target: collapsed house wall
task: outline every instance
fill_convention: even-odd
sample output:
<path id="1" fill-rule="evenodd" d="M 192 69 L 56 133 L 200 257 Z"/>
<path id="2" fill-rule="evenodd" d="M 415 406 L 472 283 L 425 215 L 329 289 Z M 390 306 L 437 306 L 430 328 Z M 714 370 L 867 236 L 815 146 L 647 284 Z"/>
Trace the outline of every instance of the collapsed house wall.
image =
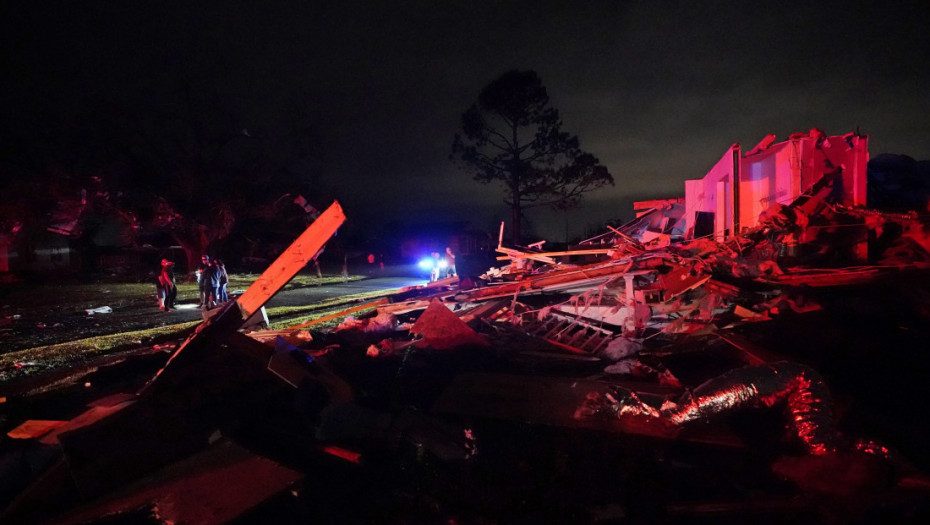
<path id="1" fill-rule="evenodd" d="M 865 206 L 867 193 L 868 138 L 854 133 L 828 137 L 815 128 L 809 132 L 792 134 L 789 140 L 771 145 L 772 135 L 741 157 L 739 144 L 732 145 L 702 179 L 685 180 L 685 214 L 686 228 L 692 238 L 711 236 L 721 242 L 744 230 L 758 226 L 765 211 L 777 204 L 788 205 L 809 190 L 825 175 L 840 170 L 841 175 L 834 185 L 830 200 L 846 206 Z"/>
<path id="2" fill-rule="evenodd" d="M 667 245 L 673 241 L 681 241 L 686 234 L 684 217 L 685 215 L 684 198 L 673 198 L 660 200 L 634 202 L 636 218 L 618 229 L 623 233 L 644 243 L 652 243 L 662 245 Z M 590 241 L 584 241 L 583 244 L 590 244 Z"/>

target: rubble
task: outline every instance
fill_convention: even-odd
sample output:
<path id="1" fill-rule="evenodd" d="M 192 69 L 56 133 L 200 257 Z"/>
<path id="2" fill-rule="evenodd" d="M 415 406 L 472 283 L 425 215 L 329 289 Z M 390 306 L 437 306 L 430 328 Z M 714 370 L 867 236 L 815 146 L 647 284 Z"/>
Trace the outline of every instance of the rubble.
<path id="1" fill-rule="evenodd" d="M 903 345 L 925 340 L 930 254 L 921 216 L 883 213 L 860 206 L 861 195 L 845 200 L 842 183 L 861 189 L 839 161 L 862 153 L 857 136 L 828 137 L 814 131 L 790 139 L 827 168 L 803 177 L 807 188 L 786 202 L 770 202 L 757 217 L 730 213 L 727 228 L 686 226 L 687 210 L 704 213 L 692 198 L 650 202 L 638 219 L 562 251 L 498 244 L 501 265 L 481 275 L 435 281 L 326 317 L 341 322 L 335 329 L 315 330 L 321 319 L 274 332 L 246 322 L 333 234 L 344 218 L 335 203 L 238 300 L 210 315 L 139 391 L 88 410 L 42 437 L 44 473 L 21 484 L 3 516 L 27 522 L 82 522 L 175 512 L 160 522 L 197 522 L 207 509 L 222 508 L 222 520 L 265 517 L 280 511 L 305 519 L 371 521 L 377 512 L 383 521 L 497 522 L 519 514 L 521 520 L 596 521 L 607 510 L 619 522 L 724 518 L 743 521 L 764 515 L 774 522 L 814 516 L 840 522 L 878 516 L 895 520 L 928 517 L 930 489 L 918 435 L 857 436 L 846 415 L 865 407 L 890 414 L 907 413 L 875 388 L 853 362 L 871 359 L 889 334 L 860 321 L 888 326 L 888 312 L 856 312 L 848 294 L 895 290 L 894 283 L 906 282 L 913 307 L 897 309 L 895 341 Z M 215 484 L 226 468 L 237 474 L 239 494 L 221 498 L 196 481 Z M 167 496 L 182 487 L 203 498 L 203 504 L 174 505 Z M 746 156 L 778 155 L 789 150 L 766 139 Z M 835 343 L 831 327 L 848 321 L 859 332 Z M 914 458 L 891 451 L 895 437 Z M 718 165 L 732 170 L 737 152 Z M 59 495 L 54 505 L 44 504 L 52 491 Z"/>

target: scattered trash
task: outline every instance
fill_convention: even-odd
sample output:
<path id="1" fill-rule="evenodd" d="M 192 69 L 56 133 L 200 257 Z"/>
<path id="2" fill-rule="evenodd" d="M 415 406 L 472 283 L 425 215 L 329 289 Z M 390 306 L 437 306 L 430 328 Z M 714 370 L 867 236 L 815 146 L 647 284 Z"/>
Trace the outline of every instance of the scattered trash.
<path id="1" fill-rule="evenodd" d="M 99 307 L 90 309 L 86 309 L 85 312 L 88 315 L 100 314 L 113 313 L 112 307 L 106 306 Z"/>

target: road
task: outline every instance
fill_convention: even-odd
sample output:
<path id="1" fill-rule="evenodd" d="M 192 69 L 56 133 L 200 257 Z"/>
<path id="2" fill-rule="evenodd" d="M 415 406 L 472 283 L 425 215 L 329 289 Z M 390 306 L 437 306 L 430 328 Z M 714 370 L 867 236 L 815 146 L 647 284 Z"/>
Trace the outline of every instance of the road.
<path id="1" fill-rule="evenodd" d="M 278 292 L 266 303 L 265 308 L 303 306 L 338 297 L 352 295 L 368 293 L 426 284 L 429 280 L 421 277 L 413 277 L 397 275 L 391 275 L 382 277 L 375 277 L 341 283 L 318 286 L 297 288 Z M 166 314 L 154 314 L 163 316 L 159 320 L 170 319 L 172 323 L 177 323 L 195 321 L 202 318 L 202 313 L 196 304 L 190 303 L 178 304 L 176 310 Z M 243 290 L 235 290 L 240 294 Z"/>
<path id="2" fill-rule="evenodd" d="M 297 306 L 310 304 L 335 297 L 374 292 L 381 290 L 392 289 L 426 284 L 429 280 L 422 278 L 414 278 L 402 276 L 388 276 L 371 278 L 332 285 L 328 285 L 295 289 L 280 292 L 269 300 L 265 307 Z"/>

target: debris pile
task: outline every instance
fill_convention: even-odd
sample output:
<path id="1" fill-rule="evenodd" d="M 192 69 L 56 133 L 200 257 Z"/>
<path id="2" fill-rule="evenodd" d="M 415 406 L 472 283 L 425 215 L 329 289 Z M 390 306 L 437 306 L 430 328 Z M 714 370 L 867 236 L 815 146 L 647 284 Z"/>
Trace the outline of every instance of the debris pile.
<path id="1" fill-rule="evenodd" d="M 930 487 L 920 433 L 899 432 L 908 412 L 879 376 L 902 380 L 903 371 L 876 364 L 879 356 L 912 357 L 927 334 L 929 242 L 919 215 L 882 213 L 833 201 L 842 170 L 827 173 L 791 203 L 770 206 L 751 228 L 696 237 L 680 227 L 682 202 L 659 203 L 635 220 L 561 252 L 498 244 L 500 265 L 477 277 L 440 279 L 328 317 L 342 320 L 335 329 L 317 330 L 311 322 L 285 330 L 242 330 L 247 320 L 321 248 L 344 219 L 335 203 L 240 297 L 210 317 L 169 357 L 140 389 L 99 398 L 74 418 L 58 422 L 38 414 L 15 431 L 19 444 L 6 460 L 4 517 L 20 523 L 126 521 L 199 523 L 303 520 L 478 523 L 505 521 L 616 522 L 819 518 L 823 521 L 926 519 Z M 866 294 L 877 303 L 900 292 L 907 294 L 893 310 L 864 307 L 849 298 Z M 869 425 L 862 411 L 898 418 L 899 426 Z M 924 357 L 912 363 L 915 373 L 927 367 Z"/>

